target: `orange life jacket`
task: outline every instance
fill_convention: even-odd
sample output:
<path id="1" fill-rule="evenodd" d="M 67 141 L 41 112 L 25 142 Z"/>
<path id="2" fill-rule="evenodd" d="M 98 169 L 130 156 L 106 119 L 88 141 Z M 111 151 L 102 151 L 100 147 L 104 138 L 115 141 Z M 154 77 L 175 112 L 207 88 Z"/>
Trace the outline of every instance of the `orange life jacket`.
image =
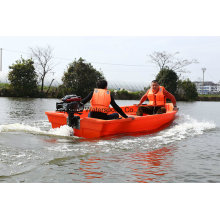
<path id="1" fill-rule="evenodd" d="M 90 106 L 90 111 L 92 111 L 106 113 L 108 112 L 110 103 L 111 101 L 110 91 L 105 89 L 99 89 L 95 88 L 93 94 L 91 101 L 90 99 L 91 108 Z"/>
<path id="2" fill-rule="evenodd" d="M 147 91 L 149 91 L 147 96 L 149 100 L 149 105 L 152 106 L 164 106 L 166 102 L 166 100 L 165 96 L 163 92 L 164 91 L 164 87 L 162 86 L 160 86 L 158 91 L 155 95 L 155 92 L 154 94 L 152 88 Z"/>

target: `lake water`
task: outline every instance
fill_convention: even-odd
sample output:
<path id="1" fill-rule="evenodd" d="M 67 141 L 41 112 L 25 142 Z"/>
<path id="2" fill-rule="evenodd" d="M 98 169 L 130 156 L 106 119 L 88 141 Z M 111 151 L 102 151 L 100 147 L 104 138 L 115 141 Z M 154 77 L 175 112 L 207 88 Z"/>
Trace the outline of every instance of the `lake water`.
<path id="1" fill-rule="evenodd" d="M 176 119 L 171 126 L 164 130 L 150 135 L 135 136 L 122 136 L 110 139 L 104 138 L 94 141 L 89 141 L 71 136 L 72 129 L 67 126 L 56 129 L 51 129 L 51 125 L 48 121 L 44 111 L 55 111 L 55 103 L 61 100 L 53 99 L 40 99 L 6 98 L 1 97 L 0 102 L 0 182 L 72 182 L 76 183 L 89 182 L 127 183 L 148 182 L 220 182 L 220 119 L 219 114 L 220 110 L 220 102 L 178 102 L 179 111 Z M 139 101 L 124 101 L 118 100 L 117 102 L 120 106 L 137 103 Z"/>

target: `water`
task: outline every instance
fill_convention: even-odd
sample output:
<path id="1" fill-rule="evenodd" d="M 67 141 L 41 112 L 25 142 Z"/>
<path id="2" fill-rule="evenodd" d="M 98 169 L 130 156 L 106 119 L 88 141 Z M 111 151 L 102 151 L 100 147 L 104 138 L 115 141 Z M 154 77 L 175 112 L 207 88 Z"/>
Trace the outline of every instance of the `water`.
<path id="1" fill-rule="evenodd" d="M 174 123 L 168 128 L 152 135 L 132 136 L 120 136 L 116 138 L 104 138 L 97 140 L 90 141 L 71 136 L 72 129 L 67 126 L 56 129 L 52 129 L 44 112 L 54 110 L 57 99 L 34 99 L 12 98 L 0 98 L 0 175 L 0 182 L 89 182 L 118 182 L 116 183 L 126 182 L 220 182 L 220 121 L 219 114 L 220 102 L 179 102 L 178 106 L 180 110 Z M 124 105 L 136 103 L 139 101 L 118 101 L 119 105 Z"/>

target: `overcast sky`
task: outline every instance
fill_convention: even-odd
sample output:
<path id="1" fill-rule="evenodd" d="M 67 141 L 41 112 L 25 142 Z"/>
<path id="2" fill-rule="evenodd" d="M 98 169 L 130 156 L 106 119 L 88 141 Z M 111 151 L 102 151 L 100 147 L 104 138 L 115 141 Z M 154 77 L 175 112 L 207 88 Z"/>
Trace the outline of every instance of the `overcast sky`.
<path id="1" fill-rule="evenodd" d="M 53 53 L 55 58 L 53 62 L 56 64 L 54 77 L 57 83 L 61 82 L 61 78 L 65 69 L 70 62 L 81 57 L 92 64 L 97 69 L 102 70 L 107 80 L 111 81 L 134 82 L 150 82 L 158 72 L 157 66 L 151 62 L 148 55 L 155 51 L 165 51 L 170 53 L 181 52 L 177 57 L 187 59 L 197 59 L 200 63 L 191 65 L 186 68 L 192 73 L 183 75 L 184 78 L 189 78 L 194 81 L 202 78 L 202 67 L 206 67 L 205 79 L 216 82 L 220 81 L 220 66 L 219 62 L 220 52 L 220 37 L 161 37 L 163 36 L 155 37 L 91 37 L 87 36 L 81 37 L 14 37 L 2 37 L 0 39 L 0 48 L 3 48 L 3 72 L 0 79 L 3 81 L 7 78 L 8 66 L 13 63 L 22 56 L 26 58 L 30 57 L 30 52 L 29 48 L 38 46 L 43 47 L 49 45 L 54 49 Z M 48 80 L 53 76 L 48 76 Z"/>

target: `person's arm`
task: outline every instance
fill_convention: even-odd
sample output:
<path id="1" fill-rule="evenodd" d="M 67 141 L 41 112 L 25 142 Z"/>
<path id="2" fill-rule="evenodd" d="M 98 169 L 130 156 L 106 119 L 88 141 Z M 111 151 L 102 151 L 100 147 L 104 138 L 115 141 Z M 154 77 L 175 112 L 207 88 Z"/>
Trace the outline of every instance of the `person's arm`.
<path id="1" fill-rule="evenodd" d="M 123 111 L 116 103 L 113 96 L 112 95 L 111 93 L 111 103 L 110 103 L 112 106 L 122 117 L 127 118 L 129 117 L 123 112 Z"/>
<path id="2" fill-rule="evenodd" d="M 81 103 L 85 104 L 89 101 L 90 101 L 93 95 L 93 91 L 89 93 L 88 96 L 83 99 L 82 99 Z"/>
<path id="3" fill-rule="evenodd" d="M 139 107 L 147 98 L 148 93 L 149 89 L 145 94 L 144 97 L 143 95 L 138 105 Z"/>
<path id="4" fill-rule="evenodd" d="M 176 100 L 174 96 L 166 90 L 164 88 L 164 94 L 167 99 L 170 99 L 174 106 L 174 107 L 178 107 L 176 105 Z"/>

